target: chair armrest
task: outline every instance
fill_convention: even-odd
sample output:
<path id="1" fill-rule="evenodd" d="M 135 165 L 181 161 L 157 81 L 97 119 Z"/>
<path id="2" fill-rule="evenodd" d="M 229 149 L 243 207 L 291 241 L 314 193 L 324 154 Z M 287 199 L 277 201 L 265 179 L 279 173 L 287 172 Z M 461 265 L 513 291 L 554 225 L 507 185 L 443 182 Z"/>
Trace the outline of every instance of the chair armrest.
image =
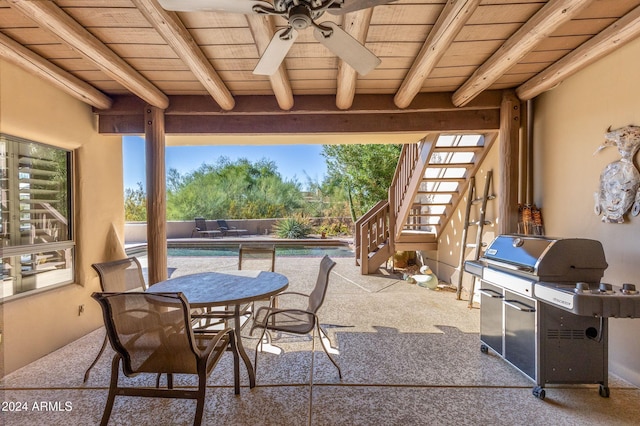
<path id="1" fill-rule="evenodd" d="M 286 313 L 295 314 L 301 314 L 310 315 L 317 319 L 316 313 L 307 310 L 301 309 L 293 309 L 289 308 L 285 309 L 276 309 L 268 307 L 261 307 L 256 311 L 255 318 L 259 317 L 260 312 L 263 310 L 268 310 L 269 312 L 265 316 L 265 318 L 259 323 L 254 323 L 254 326 L 252 326 L 252 331 L 256 326 L 264 328 L 268 322 L 271 317 L 278 314 L 288 314 Z"/>
<path id="2" fill-rule="evenodd" d="M 307 310 L 301 309 L 296 309 L 288 308 L 286 309 L 273 309 L 266 315 L 268 316 L 272 316 L 276 314 L 289 313 L 303 314 L 314 315 L 315 317 L 315 313 L 312 312 Z"/>
<path id="3" fill-rule="evenodd" d="M 307 299 L 310 298 L 308 294 L 292 291 L 288 291 L 286 292 L 282 292 L 277 294 L 273 296 L 271 296 L 270 300 L 273 301 L 278 299 L 282 296 L 298 296 L 303 297 Z"/>
<path id="4" fill-rule="evenodd" d="M 206 313 L 194 314 L 190 315 L 192 319 L 233 319 L 235 315 L 233 311 L 225 310 L 223 311 L 219 311 Z"/>
<path id="5" fill-rule="evenodd" d="M 281 296 L 284 295 L 298 295 L 303 296 L 308 298 L 309 296 L 308 294 L 297 292 L 291 291 L 287 291 L 289 292 L 284 292 L 278 293 L 275 297 Z"/>
<path id="6" fill-rule="evenodd" d="M 270 297 L 269 301 L 271 308 L 277 308 L 281 296 L 284 296 L 284 300 L 288 299 L 292 301 L 292 303 L 285 303 L 287 304 L 300 305 L 302 301 L 310 299 L 308 294 L 292 291 L 288 291 L 286 292 L 282 292 L 277 294 Z M 299 296 L 297 297 L 287 297 L 289 296 Z"/>
<path id="7" fill-rule="evenodd" d="M 211 339 L 204 350 L 197 349 L 200 353 L 201 356 L 209 357 L 215 348 L 220 342 L 224 337 L 224 336 L 228 334 L 233 335 L 234 333 L 233 328 L 227 328 L 215 333 L 215 337 Z M 197 345 L 194 346 L 197 348 Z"/>

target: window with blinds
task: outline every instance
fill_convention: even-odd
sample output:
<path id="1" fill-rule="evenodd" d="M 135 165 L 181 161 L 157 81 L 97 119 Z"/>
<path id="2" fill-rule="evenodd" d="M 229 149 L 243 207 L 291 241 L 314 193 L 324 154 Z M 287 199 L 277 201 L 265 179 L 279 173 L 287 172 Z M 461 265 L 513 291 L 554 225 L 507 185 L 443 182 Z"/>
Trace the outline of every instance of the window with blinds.
<path id="1" fill-rule="evenodd" d="M 1 215 L 0 234 L 2 249 L 2 286 L 0 296 L 4 299 L 34 291 L 73 282 L 73 272 L 74 244 L 72 236 L 72 206 L 71 173 L 72 156 L 70 151 L 45 145 L 0 133 L 0 185 L 1 189 L 0 208 Z"/>

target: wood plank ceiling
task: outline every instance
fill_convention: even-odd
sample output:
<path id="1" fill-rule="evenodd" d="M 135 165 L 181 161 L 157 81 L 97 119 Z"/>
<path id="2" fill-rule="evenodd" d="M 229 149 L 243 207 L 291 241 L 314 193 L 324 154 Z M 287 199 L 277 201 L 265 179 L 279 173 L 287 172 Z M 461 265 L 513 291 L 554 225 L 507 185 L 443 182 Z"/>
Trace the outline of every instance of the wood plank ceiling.
<path id="1" fill-rule="evenodd" d="M 357 74 L 312 37 L 311 29 L 303 30 L 276 74 L 267 77 L 251 73 L 275 30 L 286 26 L 286 21 L 278 17 L 212 12 L 166 12 L 153 0 L 60 0 L 52 1 L 0 0 L 0 57 L 49 80 L 96 108 L 102 116 L 124 117 L 144 103 L 185 116 L 197 109 L 207 115 L 262 117 L 264 122 L 256 130 L 278 132 L 271 118 L 297 112 L 310 115 L 296 125 L 312 126 L 312 131 L 328 131 L 326 127 L 314 125 L 319 113 L 339 117 L 355 116 L 345 126 L 357 125 L 362 113 L 392 130 L 399 121 L 389 120 L 389 114 L 476 110 L 499 105 L 499 97 L 491 93 L 512 88 L 521 100 L 529 100 L 560 83 L 563 79 L 640 35 L 640 0 L 402 0 L 342 16 L 324 14 L 317 22 L 332 20 L 361 40 L 383 61 L 379 67 L 363 77 Z M 139 125 L 110 124 L 102 132 L 137 133 Z M 472 126 L 495 128 L 495 117 L 484 115 Z M 228 127 L 198 126 L 192 132 L 229 132 Z M 440 127 L 458 127 L 442 118 Z M 413 130 L 409 123 L 400 125 L 398 130 Z M 175 126 L 174 131 L 187 131 L 187 125 Z M 414 116 L 413 120 L 428 120 L 423 116 Z M 459 124 L 470 116 L 453 120 Z M 384 120 L 373 118 L 386 113 Z"/>

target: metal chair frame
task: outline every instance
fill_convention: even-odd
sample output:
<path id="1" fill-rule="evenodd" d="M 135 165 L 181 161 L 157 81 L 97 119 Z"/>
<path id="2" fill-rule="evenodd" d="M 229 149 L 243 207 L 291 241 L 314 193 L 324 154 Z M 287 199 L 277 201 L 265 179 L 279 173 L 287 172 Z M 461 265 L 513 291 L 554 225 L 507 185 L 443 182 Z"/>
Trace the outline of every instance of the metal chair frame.
<path id="1" fill-rule="evenodd" d="M 144 278 L 142 267 L 139 261 L 136 257 L 128 257 L 128 258 L 112 261 L 92 264 L 92 268 L 97 272 L 99 279 L 102 292 L 121 292 L 132 291 L 137 289 L 146 290 L 148 286 Z M 87 382 L 92 369 L 97 363 L 106 348 L 109 337 L 105 334 L 101 348 L 93 361 L 84 373 L 83 383 Z M 131 278 L 122 280 L 112 278 L 108 276 L 110 272 L 117 268 L 123 268 L 131 273 L 123 278 Z"/>
<path id="2" fill-rule="evenodd" d="M 327 334 L 321 326 L 317 313 L 324 301 L 328 284 L 330 273 L 336 263 L 325 255 L 321 262 L 315 286 L 310 295 L 298 292 L 283 292 L 272 298 L 273 302 L 282 296 L 289 295 L 294 295 L 306 298 L 308 302 L 307 309 L 296 309 L 278 308 L 273 306 L 262 307 L 256 311 L 250 334 L 257 328 L 263 329 L 256 347 L 254 363 L 254 368 L 257 372 L 257 365 L 258 353 L 267 335 L 267 342 L 271 341 L 268 331 L 272 330 L 301 335 L 312 333 L 312 352 L 315 351 L 315 331 L 317 330 L 321 341 L 322 347 L 330 360 L 337 369 L 340 379 L 342 378 L 341 370 L 336 360 L 332 357 L 323 337 L 331 344 Z"/>
<path id="3" fill-rule="evenodd" d="M 181 293 L 158 293 L 131 292 L 127 293 L 95 293 L 91 296 L 101 304 L 108 337 L 115 352 L 112 362 L 109 392 L 100 425 L 107 426 L 111 414 L 116 396 L 126 396 L 192 399 L 196 399 L 196 411 L 193 425 L 201 425 L 204 410 L 207 378 L 226 350 L 230 347 L 234 357 L 234 389 L 236 395 L 240 393 L 239 366 L 239 357 L 235 333 L 230 327 L 215 333 L 194 333 L 190 325 L 191 319 L 189 303 Z M 122 387 L 118 385 L 120 365 L 125 376 L 130 377 L 143 373 L 167 374 L 167 388 L 131 387 Z M 173 377 L 176 373 L 198 375 L 197 390 L 173 389 Z M 139 301 L 148 301 L 154 310 L 144 310 L 138 306 L 146 306 Z M 128 329 L 125 325 L 129 320 L 132 324 Z M 160 318 L 170 318 L 165 322 Z"/>

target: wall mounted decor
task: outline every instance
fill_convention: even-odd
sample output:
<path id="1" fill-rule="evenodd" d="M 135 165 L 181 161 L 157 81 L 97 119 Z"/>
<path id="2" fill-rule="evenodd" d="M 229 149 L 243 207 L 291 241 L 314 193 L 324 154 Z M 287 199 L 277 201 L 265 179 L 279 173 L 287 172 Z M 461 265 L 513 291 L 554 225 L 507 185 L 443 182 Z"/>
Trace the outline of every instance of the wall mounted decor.
<path id="1" fill-rule="evenodd" d="M 602 214 L 602 221 L 609 223 L 623 223 L 625 214 L 630 210 L 633 216 L 637 216 L 640 212 L 640 174 L 633 161 L 635 155 L 640 147 L 640 126 L 629 125 L 615 130 L 608 129 L 605 135 L 605 141 L 598 149 L 596 153 L 609 146 L 616 146 L 621 156 L 620 160 L 615 161 L 607 165 L 601 173 L 599 191 L 594 194 L 595 202 L 595 213 L 598 215 Z"/>

